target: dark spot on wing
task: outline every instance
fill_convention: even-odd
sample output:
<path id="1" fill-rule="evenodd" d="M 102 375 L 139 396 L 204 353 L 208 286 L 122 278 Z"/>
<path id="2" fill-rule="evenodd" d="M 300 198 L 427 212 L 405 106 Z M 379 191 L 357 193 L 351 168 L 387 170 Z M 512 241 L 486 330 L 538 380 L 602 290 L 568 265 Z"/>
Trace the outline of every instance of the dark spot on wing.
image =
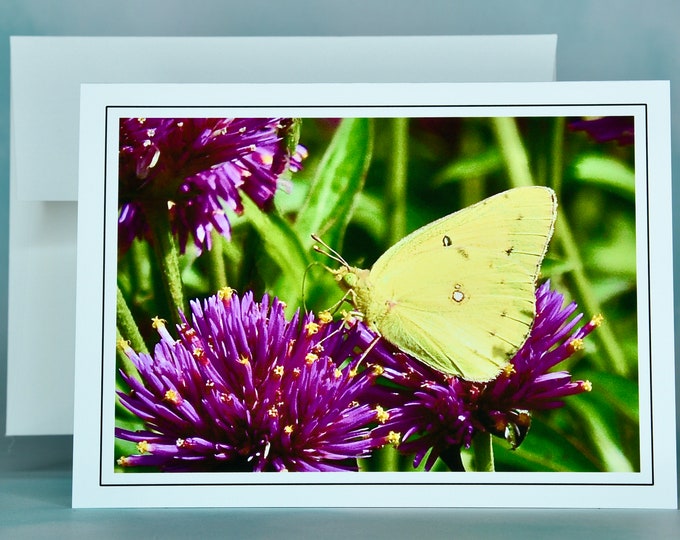
<path id="1" fill-rule="evenodd" d="M 444 247 L 450 247 L 452 244 L 452 242 L 449 236 L 448 235 L 444 235 L 442 239 L 442 243 Z"/>

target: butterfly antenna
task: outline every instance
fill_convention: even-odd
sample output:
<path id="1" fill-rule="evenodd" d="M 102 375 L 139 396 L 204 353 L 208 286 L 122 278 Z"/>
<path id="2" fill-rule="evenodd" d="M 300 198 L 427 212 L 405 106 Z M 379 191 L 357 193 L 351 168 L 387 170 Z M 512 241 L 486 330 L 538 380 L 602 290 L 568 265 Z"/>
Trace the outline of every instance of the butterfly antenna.
<path id="1" fill-rule="evenodd" d="M 349 269 L 349 265 L 344 259 L 337 251 L 332 248 L 325 242 L 316 234 L 312 234 L 311 236 L 314 241 L 322 245 L 320 246 L 315 244 L 313 247 L 314 251 L 315 251 L 337 262 L 343 266 Z"/>
<path id="2" fill-rule="evenodd" d="M 303 274 L 302 283 L 302 297 L 303 309 L 306 314 L 308 312 L 306 304 L 306 284 L 307 276 L 311 268 L 318 265 L 325 266 L 315 260 L 309 264 L 307 266 Z"/>

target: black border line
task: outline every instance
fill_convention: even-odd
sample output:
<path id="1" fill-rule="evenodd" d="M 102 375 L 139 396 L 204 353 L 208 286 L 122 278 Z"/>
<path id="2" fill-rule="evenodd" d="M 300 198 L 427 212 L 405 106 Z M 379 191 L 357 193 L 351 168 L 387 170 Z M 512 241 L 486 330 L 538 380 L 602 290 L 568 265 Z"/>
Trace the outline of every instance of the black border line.
<path id="1" fill-rule="evenodd" d="M 148 487 L 233 487 L 242 486 L 253 487 L 356 486 L 478 486 L 482 487 L 525 486 L 604 487 L 651 487 L 655 486 L 653 404 L 652 337 L 651 282 L 651 260 L 649 234 L 650 206 L 649 195 L 649 118 L 647 101 L 638 103 L 605 103 L 475 104 L 471 105 L 457 104 L 436 104 L 396 105 L 392 104 L 358 105 L 334 105 L 330 104 L 308 105 L 191 105 L 105 105 L 104 186 L 104 196 L 103 207 L 104 214 L 102 264 L 102 351 L 100 385 L 100 411 L 99 486 L 105 488 Z M 536 109 L 562 107 L 642 107 L 644 112 L 645 176 L 645 183 L 647 214 L 646 218 L 647 248 L 647 277 L 649 336 L 650 428 L 651 470 L 651 482 L 636 483 L 578 482 L 504 482 L 489 483 L 469 482 L 380 482 L 372 481 L 342 482 L 257 482 L 161 483 L 132 483 L 116 484 L 103 482 L 103 418 L 105 345 L 103 339 L 106 308 L 104 296 L 106 252 L 107 168 L 107 151 L 109 120 L 109 110 L 120 109 L 195 109 L 380 109 L 450 109 L 501 108 L 527 108 Z M 573 115 L 550 116 L 532 115 L 526 117 L 545 118 L 566 118 Z M 472 116 L 469 118 L 494 118 L 490 116 Z M 442 118 L 467 118 L 459 116 L 443 116 Z M 614 474 L 604 472 L 584 474 Z M 530 475 L 535 473 L 508 473 Z M 639 139 L 636 135 L 635 144 L 639 144 Z M 234 473 L 209 473 L 229 475 Z M 641 474 L 641 470 L 629 474 Z M 637 173 L 638 164 L 634 166 Z M 515 114 L 515 118 L 523 117 Z"/>

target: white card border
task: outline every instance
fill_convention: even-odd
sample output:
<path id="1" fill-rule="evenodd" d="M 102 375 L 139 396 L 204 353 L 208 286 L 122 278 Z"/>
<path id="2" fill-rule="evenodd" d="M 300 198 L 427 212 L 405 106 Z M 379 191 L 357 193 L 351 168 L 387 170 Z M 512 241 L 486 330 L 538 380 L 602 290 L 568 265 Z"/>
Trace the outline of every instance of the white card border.
<path id="1" fill-rule="evenodd" d="M 669 88 L 666 82 L 584 83 L 211 85 L 82 85 L 81 90 L 81 129 L 78 251 L 102 253 L 107 268 L 92 269 L 90 257 L 78 259 L 78 269 L 73 506 L 315 506 L 538 507 L 607 507 L 674 508 L 677 504 L 676 480 L 673 342 L 673 331 Z M 102 399 L 113 395 L 112 380 L 92 358 L 105 358 L 104 351 L 112 351 L 115 340 L 111 317 L 102 317 L 103 305 L 115 306 L 115 237 L 117 210 L 117 182 L 104 183 L 105 178 L 116 178 L 117 167 L 107 157 L 118 153 L 117 124 L 112 118 L 142 116 L 182 116 L 362 116 L 366 117 L 435 115 L 435 106 L 442 116 L 580 116 L 634 113 L 637 125 L 645 125 L 647 134 L 644 144 L 636 128 L 636 194 L 637 216 L 639 306 L 649 305 L 650 342 L 645 344 L 646 332 L 640 331 L 639 351 L 649 344 L 651 369 L 640 371 L 641 472 L 633 473 L 492 473 L 375 473 L 290 473 L 285 475 L 242 473 L 130 473 L 124 475 L 104 472 L 99 459 L 113 448 L 112 407 L 102 406 Z M 113 463 L 108 454 L 104 462 Z"/>

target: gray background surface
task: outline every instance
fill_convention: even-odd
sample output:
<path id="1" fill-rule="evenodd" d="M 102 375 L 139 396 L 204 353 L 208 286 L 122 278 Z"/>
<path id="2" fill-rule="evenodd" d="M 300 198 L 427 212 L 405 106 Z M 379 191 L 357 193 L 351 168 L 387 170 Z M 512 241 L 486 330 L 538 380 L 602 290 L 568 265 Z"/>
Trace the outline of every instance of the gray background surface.
<path id="1" fill-rule="evenodd" d="M 680 4 L 677 0 L 573 0 L 566 2 L 487 0 L 291 0 L 285 1 L 181 0 L 1 0 L 0 11 L 0 232 L 0 434 L 5 431 L 8 186 L 9 166 L 9 35 L 229 36 L 288 35 L 397 35 L 558 34 L 557 80 L 605 80 L 670 79 L 672 86 L 674 187 L 680 180 Z M 8 437 L 0 436 L 0 538 L 143 537 L 218 536 L 222 537 L 277 538 L 402 538 L 425 535 L 431 538 L 565 538 L 601 535 L 613 538 L 680 538 L 680 512 L 672 511 L 413 510 L 242 510 L 216 509 L 194 510 L 71 510 L 70 503 L 71 437 Z M 676 230 L 674 245 L 676 276 L 680 275 L 678 260 L 680 237 Z M 680 193 L 676 188 L 673 197 L 674 208 L 680 208 Z M 291 58 L 291 68 L 305 57 L 295 56 Z M 676 291 L 675 309 L 680 305 L 680 295 Z M 669 407 L 673 405 L 673 396 L 668 396 Z"/>

